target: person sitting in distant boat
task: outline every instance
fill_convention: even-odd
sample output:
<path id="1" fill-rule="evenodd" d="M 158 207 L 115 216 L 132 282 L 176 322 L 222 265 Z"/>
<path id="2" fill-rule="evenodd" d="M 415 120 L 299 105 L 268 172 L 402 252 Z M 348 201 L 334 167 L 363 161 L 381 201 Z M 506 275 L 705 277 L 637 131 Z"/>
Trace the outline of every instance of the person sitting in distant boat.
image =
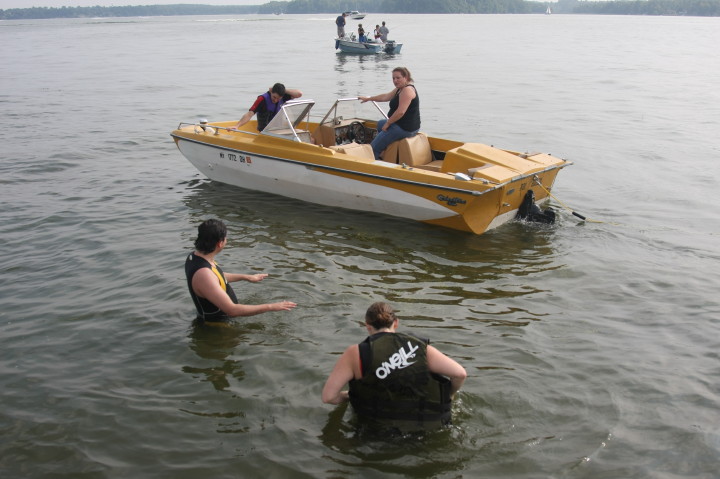
<path id="1" fill-rule="evenodd" d="M 417 427 L 424 428 L 451 424 L 451 400 L 465 381 L 467 373 L 464 367 L 429 344 L 427 339 L 396 332 L 399 321 L 390 305 L 383 302 L 376 302 L 369 307 L 365 315 L 365 326 L 369 335 L 362 343 L 349 346 L 336 363 L 322 390 L 322 402 L 332 404 L 340 404 L 349 400 L 356 414 L 362 419 L 379 420 L 385 425 L 392 425 L 407 429 Z M 349 390 L 342 389 L 349 384 Z"/>
<path id="2" fill-rule="evenodd" d="M 378 31 L 379 31 L 380 35 L 380 40 L 385 44 L 388 40 L 388 35 L 390 32 L 386 25 L 385 21 L 383 21 L 381 26 Z"/>
<path id="3" fill-rule="evenodd" d="M 249 110 L 239 121 L 235 127 L 237 129 L 246 124 L 257 113 L 257 127 L 258 131 L 262 131 L 287 101 L 297 98 L 302 97 L 302 91 L 295 89 L 286 89 L 282 83 L 277 83 L 270 88 L 268 92 L 258 96 L 256 100 Z"/>
<path id="4" fill-rule="evenodd" d="M 241 280 L 252 282 L 259 282 L 266 278 L 268 274 L 225 274 L 215 262 L 215 257 L 223 250 L 227 243 L 227 228 L 222 221 L 215 219 L 208 219 L 198 226 L 198 235 L 195 241 L 195 250 L 188 255 L 185 264 L 185 269 L 188 288 L 197 310 L 197 320 L 202 323 L 226 323 L 231 317 L 240 316 L 251 316 L 271 311 L 278 311 L 289 310 L 295 307 L 296 303 L 289 301 L 256 305 L 249 305 L 239 304 L 235 293 L 229 283 Z"/>
<path id="5" fill-rule="evenodd" d="M 392 72 L 392 80 L 395 88 L 388 93 L 376 95 L 371 97 L 363 96 L 358 97 L 363 102 L 371 101 L 382 102 L 389 101 L 388 118 L 378 121 L 377 127 L 378 133 L 371 143 L 376 160 L 380 160 L 382 152 L 393 142 L 415 136 L 420 128 L 419 98 L 410 73 L 406 67 L 395 67 Z"/>
<path id="6" fill-rule="evenodd" d="M 347 14 L 343 13 L 337 17 L 336 20 L 337 30 L 337 34 L 338 38 L 343 38 L 345 35 L 345 29 L 346 22 L 345 18 Z"/>
<path id="7" fill-rule="evenodd" d="M 358 27 L 358 41 L 362 43 L 367 42 L 367 36 L 366 38 L 364 27 L 363 29 L 362 24 L 359 24 Z"/>

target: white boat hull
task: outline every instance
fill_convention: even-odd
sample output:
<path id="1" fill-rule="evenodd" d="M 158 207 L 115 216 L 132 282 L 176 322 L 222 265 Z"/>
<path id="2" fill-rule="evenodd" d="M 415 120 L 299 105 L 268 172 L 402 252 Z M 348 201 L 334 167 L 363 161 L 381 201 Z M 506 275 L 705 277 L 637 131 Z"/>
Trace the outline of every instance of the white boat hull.
<path id="1" fill-rule="evenodd" d="M 342 53 L 365 54 L 377 54 L 382 52 L 385 44 L 368 42 L 360 42 L 343 39 L 336 39 L 336 49 L 340 49 Z"/>
<path id="2" fill-rule="evenodd" d="M 276 194 L 282 190 L 282 195 L 304 201 L 336 207 L 379 213 L 421 221 L 435 220 L 457 215 L 457 213 L 436 203 L 401 190 L 338 176 L 316 166 L 290 160 L 270 157 L 239 151 L 232 151 L 212 145 L 200 143 L 184 139 L 178 139 L 177 145 L 182 154 L 202 173 L 210 179 L 247 189 Z M 236 155 L 237 161 L 223 161 L 221 155 Z"/>
<path id="3" fill-rule="evenodd" d="M 354 20 L 360 20 L 364 18 L 367 15 L 358 11 L 346 11 L 345 14 L 347 16 Z"/>

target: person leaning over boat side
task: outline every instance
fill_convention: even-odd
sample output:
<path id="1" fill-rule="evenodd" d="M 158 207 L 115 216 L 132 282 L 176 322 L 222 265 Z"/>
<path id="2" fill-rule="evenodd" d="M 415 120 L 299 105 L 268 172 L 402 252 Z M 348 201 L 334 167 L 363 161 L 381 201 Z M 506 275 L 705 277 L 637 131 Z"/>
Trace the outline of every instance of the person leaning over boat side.
<path id="1" fill-rule="evenodd" d="M 380 120 L 377 125 L 378 134 L 371 143 L 376 160 L 380 160 L 381 153 L 393 142 L 416 135 L 420 128 L 419 98 L 410 73 L 406 67 L 395 67 L 392 72 L 392 80 L 395 88 L 387 93 L 369 97 L 359 96 L 362 102 L 372 101 L 381 102 L 389 101 L 388 118 Z"/>
<path id="2" fill-rule="evenodd" d="M 298 98 L 302 96 L 302 91 L 295 89 L 286 89 L 282 83 L 276 83 L 270 88 L 268 92 L 258 96 L 256 100 L 249 110 L 239 121 L 235 127 L 237 129 L 246 124 L 257 112 L 257 127 L 258 131 L 262 131 L 286 102 L 292 99 Z"/>
<path id="3" fill-rule="evenodd" d="M 380 38 L 383 43 L 386 43 L 388 40 L 388 35 L 390 32 L 386 25 L 384 20 L 381 27 L 379 28 Z"/>
<path id="4" fill-rule="evenodd" d="M 199 321 L 209 323 L 227 322 L 231 317 L 242 316 L 251 316 L 271 311 L 278 311 L 289 310 L 295 307 L 296 303 L 289 301 L 256 305 L 249 305 L 239 304 L 235 293 L 229 283 L 241 280 L 252 282 L 259 282 L 266 278 L 268 274 L 238 274 L 224 273 L 216 263 L 215 258 L 224 248 L 227 243 L 227 228 L 222 221 L 215 219 L 209 219 L 199 225 L 197 238 L 194 244 L 195 250 L 188 255 L 185 264 L 186 277 L 189 291 L 197 310 Z"/>
<path id="5" fill-rule="evenodd" d="M 428 344 L 428 340 L 397 332 L 399 321 L 390 305 L 383 302 L 376 302 L 369 307 L 365 316 L 365 325 L 369 335 L 362 343 L 349 346 L 337 361 L 322 390 L 322 402 L 332 404 L 340 404 L 349 400 L 358 416 L 373 419 L 388 420 L 395 424 L 403 422 L 408 425 L 444 425 L 450 422 L 450 411 L 452 398 L 467 378 L 466 370 L 458 363 Z M 349 392 L 342 389 L 349 383 Z"/>
<path id="6" fill-rule="evenodd" d="M 337 26 L 337 34 L 338 38 L 342 38 L 345 36 L 345 32 L 344 28 L 346 24 L 346 22 L 345 18 L 347 14 L 343 13 L 337 17 L 335 22 Z"/>

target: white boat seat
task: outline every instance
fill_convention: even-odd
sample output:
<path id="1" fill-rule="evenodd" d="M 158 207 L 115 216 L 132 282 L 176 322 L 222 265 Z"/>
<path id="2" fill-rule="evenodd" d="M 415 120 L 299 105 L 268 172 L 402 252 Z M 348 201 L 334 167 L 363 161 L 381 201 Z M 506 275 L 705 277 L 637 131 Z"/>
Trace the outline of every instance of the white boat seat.
<path id="1" fill-rule="evenodd" d="M 392 163 L 405 164 L 408 166 L 418 167 L 430 164 L 433 158 L 430 144 L 427 137 L 424 133 L 420 132 L 413 137 L 407 138 L 391 143 L 381 155 L 383 160 Z"/>

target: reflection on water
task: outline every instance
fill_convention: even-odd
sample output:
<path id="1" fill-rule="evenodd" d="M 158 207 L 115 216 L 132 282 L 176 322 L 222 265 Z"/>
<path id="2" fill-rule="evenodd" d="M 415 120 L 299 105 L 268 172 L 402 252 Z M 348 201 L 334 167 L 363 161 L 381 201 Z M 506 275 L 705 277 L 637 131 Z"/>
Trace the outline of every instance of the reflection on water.
<path id="1" fill-rule="evenodd" d="M 372 55 L 362 54 L 355 54 L 338 52 L 336 54 L 335 71 L 342 74 L 357 74 L 358 70 L 375 71 L 386 71 L 395 67 L 390 65 L 386 62 L 393 62 L 399 58 L 398 55 L 382 53 Z"/>
<path id="2" fill-rule="evenodd" d="M 359 423 L 352 413 L 352 408 L 346 403 L 335 408 L 328 414 L 327 421 L 321 432 L 320 439 L 328 450 L 328 458 L 339 466 L 362 465 L 367 469 L 382 474 L 402 473 L 409 477 L 435 477 L 440 474 L 464 469 L 467 461 L 474 457 L 477 453 L 475 445 L 467 442 L 467 436 L 461 427 L 451 426 L 424 432 L 402 433 L 369 427 Z"/>
<path id="3" fill-rule="evenodd" d="M 421 298 L 427 302 L 453 304 L 459 301 L 488 300 L 519 297 L 541 292 L 531 279 L 559 267 L 553 239 L 557 228 L 562 228 L 563 224 L 549 225 L 515 222 L 479 236 L 383 215 L 321 206 L 266 193 L 247 190 L 206 180 L 198 182 L 183 199 L 198 223 L 209 216 L 217 216 L 228 223 L 230 246 L 280 248 L 288 258 L 296 257 L 297 263 L 289 261 L 284 265 L 296 271 L 322 273 L 332 266 L 354 276 L 366 278 L 367 286 L 384 285 L 378 291 L 392 302 L 415 301 Z"/>
<path id="4" fill-rule="evenodd" d="M 425 263 L 430 269 L 418 268 L 419 277 L 432 277 L 438 274 L 452 275 L 457 273 L 456 267 L 464 265 L 472 266 L 473 275 L 465 280 L 472 281 L 497 274 L 499 269 L 508 270 L 514 274 L 527 275 L 552 268 L 554 231 L 563 224 L 548 225 L 520 222 L 512 222 L 481 236 L 460 232 L 418 222 L 379 214 L 327 207 L 272 194 L 244 189 L 204 179 L 190 182 L 184 200 L 194 218 L 199 222 L 211 215 L 228 220 L 230 229 L 235 228 L 229 240 L 232 246 L 233 236 L 246 239 L 262 230 L 262 239 L 270 241 L 275 237 L 312 235 L 320 229 L 329 240 L 318 246 L 325 248 L 340 242 L 350 241 L 361 247 L 379 249 L 365 251 L 370 257 L 374 253 L 383 253 L 383 261 L 406 260 L 408 254 L 413 257 L 412 262 Z M 280 229 L 281 233 L 268 235 L 267 228 Z M 397 250 L 388 248 L 390 241 Z"/>
<path id="5" fill-rule="evenodd" d="M 208 181 L 200 181 L 183 198 L 196 224 L 210 216 L 217 216 L 228 224 L 230 249 L 220 261 L 238 256 L 231 249 L 237 247 L 254 262 L 241 268 L 265 268 L 262 263 L 271 264 L 274 270 L 268 272 L 277 277 L 282 274 L 285 287 L 293 291 L 292 299 L 301 304 L 303 296 L 309 296 L 330 308 L 335 304 L 331 298 L 348 296 L 367 298 L 350 316 L 358 318 L 371 299 L 388 301 L 394 304 L 401 317 L 410 317 L 409 327 L 452 329 L 475 331 L 479 325 L 521 327 L 545 317 L 550 311 L 544 299 L 545 289 L 543 275 L 562 267 L 562 257 L 556 254 L 554 236 L 562 224 L 546 225 L 516 222 L 479 236 L 383 215 L 327 207 Z M 472 344 L 471 337 L 444 338 L 467 346 Z M 415 309 L 419 302 L 425 305 L 420 312 Z"/>
<path id="6" fill-rule="evenodd" d="M 247 340 L 247 331 L 237 324 L 233 323 L 221 324 L 209 326 L 195 321 L 188 336 L 190 348 L 202 359 L 207 361 L 202 361 L 203 364 L 210 363 L 207 367 L 186 365 L 182 368 L 183 372 L 190 374 L 194 377 L 202 377 L 201 381 L 211 382 L 216 390 L 221 391 L 230 388 L 230 380 L 243 381 L 245 373 L 239 360 L 235 359 L 235 348 L 242 342 Z"/>

